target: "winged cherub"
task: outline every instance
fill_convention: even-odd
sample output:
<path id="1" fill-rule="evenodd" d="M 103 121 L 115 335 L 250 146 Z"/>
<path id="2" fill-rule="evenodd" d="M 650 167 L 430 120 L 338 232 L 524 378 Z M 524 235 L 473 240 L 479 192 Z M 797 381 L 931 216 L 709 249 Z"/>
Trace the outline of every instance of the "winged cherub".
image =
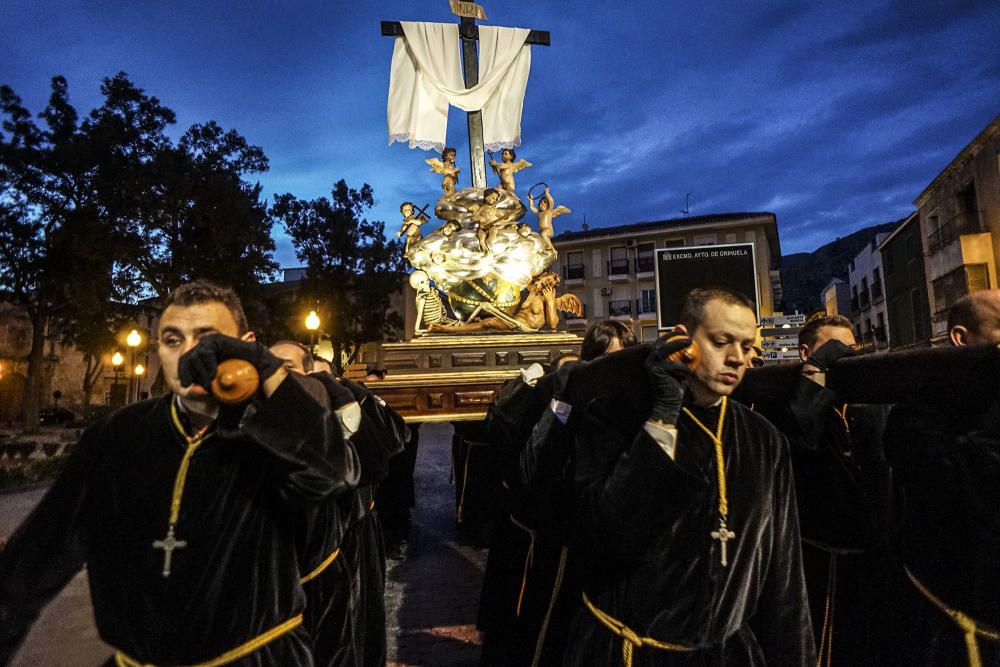
<path id="1" fill-rule="evenodd" d="M 509 148 L 504 148 L 501 154 L 501 162 L 490 161 L 491 166 L 500 179 L 500 188 L 515 196 L 515 185 L 514 174 L 524 169 L 532 166 L 532 164 L 522 159 L 515 162 L 516 158 L 516 154 L 514 150 Z"/>
<path id="2" fill-rule="evenodd" d="M 406 235 L 404 250 L 404 255 L 409 253 L 411 245 L 421 240 L 422 236 L 419 227 L 430 218 L 419 212 L 415 214 L 415 207 L 412 202 L 406 201 L 400 207 L 400 212 L 404 216 L 400 229 L 396 234 L 397 238 Z"/>
<path id="3" fill-rule="evenodd" d="M 431 171 L 443 175 L 442 188 L 446 196 L 455 192 L 457 180 L 460 169 L 455 165 L 456 155 L 456 149 L 451 147 L 447 147 L 442 152 L 441 159 L 435 158 L 430 158 L 424 161 L 431 166 Z"/>
<path id="4" fill-rule="evenodd" d="M 528 197 L 530 210 L 536 214 L 538 218 L 538 225 L 539 233 L 542 237 L 548 249 L 557 255 L 557 252 L 551 241 L 554 232 L 553 221 L 554 218 L 571 212 L 571 210 L 564 206 L 555 206 L 554 201 L 550 193 L 549 187 L 545 186 L 543 197 L 539 199 L 537 209 L 534 203 L 533 196 L 529 193 Z"/>

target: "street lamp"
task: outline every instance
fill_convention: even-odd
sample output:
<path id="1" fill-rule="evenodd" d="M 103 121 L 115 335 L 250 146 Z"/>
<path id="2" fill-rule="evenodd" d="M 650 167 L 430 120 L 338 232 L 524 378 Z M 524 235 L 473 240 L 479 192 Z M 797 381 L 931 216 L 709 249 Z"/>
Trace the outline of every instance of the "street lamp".
<path id="1" fill-rule="evenodd" d="M 142 342 L 142 337 L 136 329 L 131 330 L 126 339 L 126 342 L 129 348 L 129 360 L 130 366 L 134 366 L 135 360 L 135 350 Z M 132 402 L 132 380 L 130 377 L 128 391 L 129 397 L 126 402 Z M 138 397 L 138 373 L 136 376 L 136 387 L 135 396 Z"/>
<path id="2" fill-rule="evenodd" d="M 305 325 L 310 333 L 310 354 L 315 355 L 315 334 L 320 325 L 320 319 L 314 309 L 305 319 Z"/>

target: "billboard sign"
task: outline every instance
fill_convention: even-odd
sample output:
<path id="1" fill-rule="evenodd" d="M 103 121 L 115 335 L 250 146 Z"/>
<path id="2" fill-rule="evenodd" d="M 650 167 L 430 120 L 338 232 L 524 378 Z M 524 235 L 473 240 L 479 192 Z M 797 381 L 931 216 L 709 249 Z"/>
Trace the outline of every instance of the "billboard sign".
<path id="1" fill-rule="evenodd" d="M 708 287 L 723 287 L 742 293 L 754 302 L 756 321 L 760 321 L 759 296 L 754 243 L 664 248 L 656 249 L 655 275 L 657 294 L 657 322 L 660 330 L 674 327 L 679 321 L 680 311 L 689 292 L 694 289 Z"/>

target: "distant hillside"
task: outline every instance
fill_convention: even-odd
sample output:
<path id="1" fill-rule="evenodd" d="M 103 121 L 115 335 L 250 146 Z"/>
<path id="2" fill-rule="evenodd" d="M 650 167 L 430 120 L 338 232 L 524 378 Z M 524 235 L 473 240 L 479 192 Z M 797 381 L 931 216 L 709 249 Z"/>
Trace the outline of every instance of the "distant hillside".
<path id="1" fill-rule="evenodd" d="M 897 225 L 899 221 L 867 227 L 829 243 L 810 253 L 799 253 L 782 256 L 781 265 L 781 278 L 785 313 L 809 313 L 820 308 L 820 293 L 834 276 L 847 282 L 849 262 L 879 233 L 892 231 Z"/>

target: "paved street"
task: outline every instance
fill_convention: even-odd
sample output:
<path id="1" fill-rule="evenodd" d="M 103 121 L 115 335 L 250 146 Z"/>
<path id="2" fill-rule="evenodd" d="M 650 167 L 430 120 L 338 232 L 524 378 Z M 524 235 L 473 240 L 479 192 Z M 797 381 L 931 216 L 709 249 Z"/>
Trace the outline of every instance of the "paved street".
<path id="1" fill-rule="evenodd" d="M 390 563 L 386 599 L 389 622 L 389 664 L 398 666 L 421 665 L 447 666 L 474 665 L 478 663 L 479 637 L 474 627 L 481 580 L 485 562 L 485 551 L 463 543 L 455 534 L 454 511 L 454 487 L 449 483 L 451 426 L 447 425 L 422 426 L 416 473 L 417 502 L 406 560 Z M 98 667 L 111 653 L 97 637 L 93 622 L 85 573 L 80 573 L 41 616 L 12 665 L 17 667 Z M 39 489 L 15 494 L 0 495 L 0 536 L 8 535 L 40 499 L 44 490 Z"/>

